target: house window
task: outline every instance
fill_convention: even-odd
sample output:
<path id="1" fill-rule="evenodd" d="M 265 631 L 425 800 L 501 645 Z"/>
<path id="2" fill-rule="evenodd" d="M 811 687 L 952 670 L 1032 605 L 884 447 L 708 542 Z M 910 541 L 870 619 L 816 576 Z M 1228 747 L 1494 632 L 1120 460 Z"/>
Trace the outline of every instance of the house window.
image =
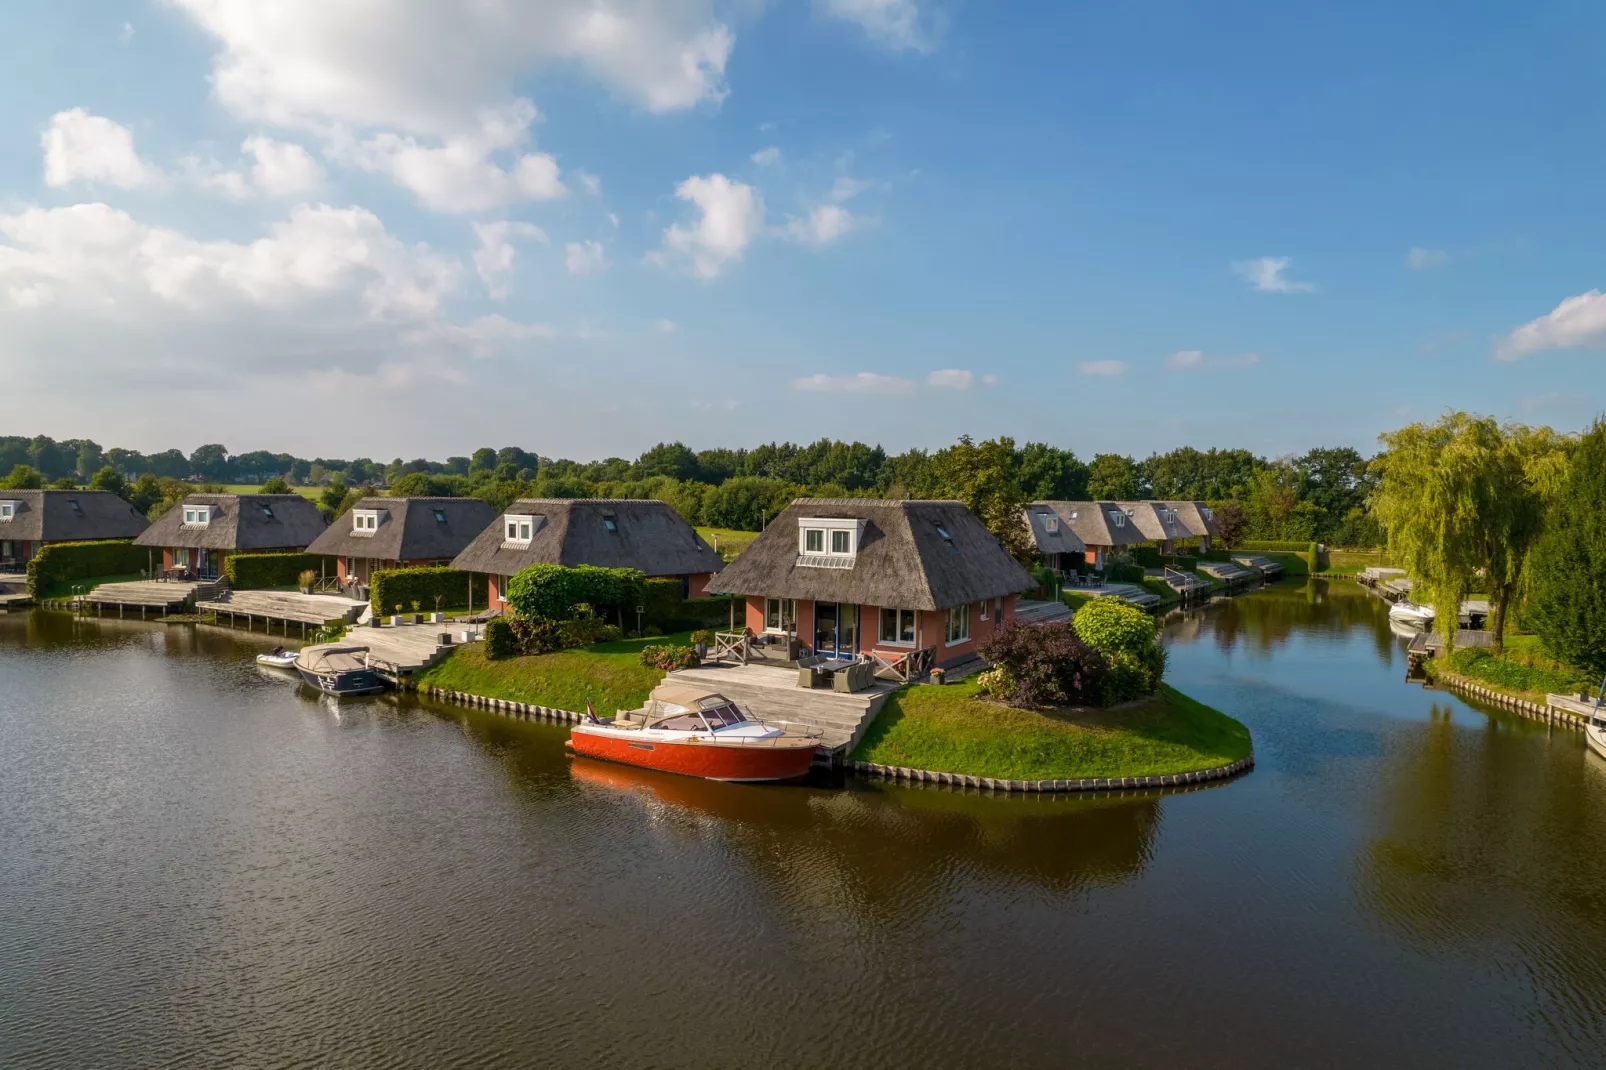
<path id="1" fill-rule="evenodd" d="M 832 530 L 831 535 L 831 553 L 836 554 L 846 554 L 851 553 L 852 533 L 846 530 Z"/>
<path id="2" fill-rule="evenodd" d="M 9 521 L 13 519 L 15 515 L 16 501 L 0 501 L 0 521 Z"/>
<path id="3" fill-rule="evenodd" d="M 766 598 L 765 627 L 768 632 L 794 632 L 796 628 L 796 601 L 792 599 L 774 599 Z"/>
<path id="4" fill-rule="evenodd" d="M 1002 598 L 1001 596 L 994 599 L 994 615 L 995 619 L 1002 619 Z"/>
<path id="5" fill-rule="evenodd" d="M 533 530 L 533 519 L 529 516 L 507 516 L 504 523 L 505 537 L 506 542 L 527 544 L 531 541 Z"/>
<path id="6" fill-rule="evenodd" d="M 185 506 L 183 512 L 183 524 L 193 526 L 205 526 L 209 524 L 211 513 L 211 506 Z"/>
<path id="7" fill-rule="evenodd" d="M 604 515 L 603 520 L 606 531 L 611 534 L 618 534 L 618 527 L 616 519 L 613 515 Z"/>
<path id="8" fill-rule="evenodd" d="M 378 510 L 361 510 L 353 512 L 353 528 L 356 533 L 370 534 L 377 530 Z"/>
<path id="9" fill-rule="evenodd" d="M 1118 528 L 1125 527 L 1126 515 L 1119 511 L 1110 511 L 1109 517 L 1114 526 Z"/>
<path id="10" fill-rule="evenodd" d="M 878 641 L 885 644 L 911 646 L 915 643 L 916 624 L 915 611 L 882 607 L 880 614 Z"/>
<path id="11" fill-rule="evenodd" d="M 1044 530 L 1049 533 L 1054 533 L 1058 531 L 1059 522 L 1058 517 L 1051 513 L 1041 513 L 1040 516 Z"/>
<path id="12" fill-rule="evenodd" d="M 804 530 L 804 552 L 818 554 L 824 552 L 825 538 L 825 530 L 814 528 Z"/>
<path id="13" fill-rule="evenodd" d="M 358 573 L 357 559 L 349 556 L 345 561 L 345 572 L 347 580 L 350 581 L 357 579 Z"/>
<path id="14" fill-rule="evenodd" d="M 985 600 L 977 604 L 979 608 L 979 619 L 986 622 L 989 618 L 989 609 L 988 602 Z"/>
<path id="15" fill-rule="evenodd" d="M 1202 507 L 1199 511 L 1206 520 L 1213 518 L 1213 509 L 1206 507 Z"/>
<path id="16" fill-rule="evenodd" d="M 75 514 L 82 514 L 82 510 L 78 499 L 69 499 L 68 503 Z"/>
<path id="17" fill-rule="evenodd" d="M 260 507 L 264 517 L 268 519 L 272 519 L 274 515 L 271 506 L 263 503 Z"/>
<path id="18" fill-rule="evenodd" d="M 439 524 L 446 524 L 446 517 L 443 510 L 437 508 L 433 510 L 433 514 L 435 521 Z"/>
<path id="19" fill-rule="evenodd" d="M 952 644 L 963 642 L 969 639 L 970 633 L 970 626 L 969 605 L 964 605 L 951 608 L 948 612 L 947 633 L 947 643 Z"/>
<path id="20" fill-rule="evenodd" d="M 1162 518 L 1168 523 L 1176 523 L 1178 515 L 1176 509 L 1164 509 L 1162 512 Z"/>

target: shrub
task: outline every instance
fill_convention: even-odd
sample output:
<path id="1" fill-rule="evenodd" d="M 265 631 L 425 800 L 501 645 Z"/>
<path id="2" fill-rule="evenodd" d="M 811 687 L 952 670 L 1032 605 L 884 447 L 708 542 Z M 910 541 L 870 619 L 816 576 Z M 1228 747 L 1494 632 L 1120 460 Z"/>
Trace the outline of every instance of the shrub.
<path id="1" fill-rule="evenodd" d="M 700 644 L 708 646 L 714 645 L 716 641 L 716 635 L 714 631 L 710 629 L 701 629 L 693 632 L 690 637 L 691 641 L 694 645 Z"/>
<path id="2" fill-rule="evenodd" d="M 700 660 L 695 651 L 689 646 L 668 644 L 644 646 L 639 654 L 641 665 L 662 670 L 666 672 L 698 667 Z"/>
<path id="3" fill-rule="evenodd" d="M 1580 441 L 1565 482 L 1546 518 L 1546 527 L 1535 548 L 1528 571 L 1528 601 L 1524 617 L 1552 657 L 1600 676 L 1606 673 L 1606 423 L 1597 421 Z"/>
<path id="4" fill-rule="evenodd" d="M 1010 621 L 982 646 L 981 654 L 1013 679 L 1015 685 L 1005 697 L 1015 704 L 1029 706 L 1094 705 L 1102 699 L 1104 677 L 1109 673 L 1105 659 L 1082 640 L 1068 621 L 1033 626 Z"/>
<path id="5" fill-rule="evenodd" d="M 484 631 L 484 647 L 485 657 L 489 660 L 502 660 L 516 656 L 518 648 L 511 623 L 505 617 L 496 617 L 487 622 Z"/>
<path id="6" fill-rule="evenodd" d="M 538 618 L 514 618 L 510 623 L 516 651 L 522 656 L 532 656 L 551 652 L 563 648 L 559 622 Z"/>
<path id="7" fill-rule="evenodd" d="M 507 599 L 514 612 L 520 617 L 565 620 L 574 615 L 574 606 L 583 603 L 593 606 L 633 606 L 642 602 L 645 578 L 639 570 L 604 568 L 586 565 L 571 567 L 542 563 L 527 567 L 512 578 L 508 586 Z"/>
<path id="8" fill-rule="evenodd" d="M 977 683 L 980 691 L 984 694 L 997 698 L 1008 698 L 1014 691 L 1018 683 L 1007 669 L 1001 666 L 996 666 L 977 675 Z"/>
<path id="9" fill-rule="evenodd" d="M 1112 558 L 1106 560 L 1105 575 L 1110 582 L 1127 583 L 1139 583 L 1144 577 L 1144 570 L 1142 566 L 1133 561 L 1119 558 Z"/>
<path id="10" fill-rule="evenodd" d="M 1139 545 L 1131 548 L 1130 553 L 1135 562 L 1145 568 L 1161 568 L 1161 560 L 1158 547 L 1150 545 Z"/>
<path id="11" fill-rule="evenodd" d="M 1520 663 L 1510 656 L 1496 657 L 1486 648 L 1461 648 L 1450 653 L 1446 659 L 1446 666 L 1452 672 L 1516 692 L 1577 694 L 1581 691 L 1594 691 L 1593 682 L 1585 673 L 1574 670 L 1547 668 Z"/>
<path id="12" fill-rule="evenodd" d="M 318 579 L 318 574 L 310 569 L 299 573 L 297 579 L 298 586 L 302 588 L 312 588 Z"/>
<path id="13" fill-rule="evenodd" d="M 1086 604 L 1076 612 L 1071 624 L 1080 638 L 1109 662 L 1110 673 L 1104 684 L 1103 700 L 1107 703 L 1119 702 L 1153 692 L 1159 688 L 1165 666 L 1165 654 L 1156 643 L 1157 627 L 1153 618 L 1144 611 L 1111 598 L 1100 598 Z"/>
<path id="14" fill-rule="evenodd" d="M 1304 555 L 1309 551 L 1313 544 L 1308 541 L 1296 540 L 1243 540 L 1235 545 L 1235 549 L 1245 552 L 1290 552 Z"/>
<path id="15" fill-rule="evenodd" d="M 57 584 L 83 578 L 134 573 L 146 568 L 150 560 L 150 552 L 125 540 L 99 540 L 45 544 L 28 563 L 26 570 L 28 594 L 36 599 Z"/>
<path id="16" fill-rule="evenodd" d="M 370 579 L 371 604 L 376 615 L 383 613 L 386 607 L 416 602 L 433 608 L 437 606 L 436 595 L 440 596 L 439 606 L 440 610 L 468 608 L 472 590 L 473 607 L 483 609 L 488 606 L 487 576 L 444 567 L 375 570 Z"/>
<path id="17" fill-rule="evenodd" d="M 567 648 L 589 646 L 602 642 L 616 641 L 622 637 L 622 631 L 619 627 L 609 624 L 594 616 L 582 616 L 566 621 L 558 622 L 556 626 L 557 638 L 561 648 Z"/>
<path id="18" fill-rule="evenodd" d="M 237 553 L 227 557 L 224 564 L 224 573 L 232 589 L 243 590 L 262 589 L 295 585 L 303 572 L 310 571 L 316 573 L 328 560 L 325 556 L 302 553 Z"/>

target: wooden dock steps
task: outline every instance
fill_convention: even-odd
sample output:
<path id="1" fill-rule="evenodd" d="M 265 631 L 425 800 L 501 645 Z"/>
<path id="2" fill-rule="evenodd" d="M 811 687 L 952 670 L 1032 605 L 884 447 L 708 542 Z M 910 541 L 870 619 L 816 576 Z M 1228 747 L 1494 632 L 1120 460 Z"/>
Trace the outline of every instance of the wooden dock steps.
<path id="1" fill-rule="evenodd" d="M 1027 623 L 1044 623 L 1070 619 L 1071 611 L 1063 601 L 1042 601 L 1021 599 L 1017 601 L 1015 609 L 1015 619 Z"/>
<path id="2" fill-rule="evenodd" d="M 335 644 L 316 644 L 302 648 L 301 654 L 308 655 L 330 645 L 368 647 L 376 668 L 396 677 L 414 674 L 428 668 L 462 642 L 462 633 L 467 632 L 471 637 L 468 642 L 479 641 L 483 636 L 483 627 L 454 621 L 440 623 L 354 628 Z M 451 635 L 450 643 L 441 643 L 441 634 Z"/>
<path id="3" fill-rule="evenodd" d="M 216 613 L 220 619 L 239 618 L 247 620 L 261 620 L 319 627 L 338 622 L 352 623 L 368 603 L 339 596 L 277 591 L 228 591 L 218 598 L 206 600 L 197 598 L 195 605 L 198 611 Z"/>
<path id="4" fill-rule="evenodd" d="M 797 687 L 798 670 L 768 666 L 712 664 L 669 674 L 665 681 L 699 684 L 722 693 L 762 720 L 789 721 L 820 729 L 822 749 L 845 755 L 860 739 L 897 685 L 878 680 L 875 688 L 853 694 Z"/>

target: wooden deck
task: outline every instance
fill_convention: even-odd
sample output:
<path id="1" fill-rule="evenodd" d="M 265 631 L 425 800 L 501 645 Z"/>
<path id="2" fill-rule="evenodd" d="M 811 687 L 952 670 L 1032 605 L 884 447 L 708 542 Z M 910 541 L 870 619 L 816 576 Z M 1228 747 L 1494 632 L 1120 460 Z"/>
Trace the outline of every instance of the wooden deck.
<path id="1" fill-rule="evenodd" d="M 365 646 L 369 648 L 371 662 L 375 668 L 397 679 L 418 672 L 433 664 L 449 650 L 462 643 L 461 635 L 468 631 L 471 643 L 483 638 L 483 627 L 457 622 L 432 624 L 353 628 L 336 644 L 315 644 L 301 649 L 303 661 L 318 651 L 331 646 Z M 446 644 L 440 641 L 441 634 L 449 634 L 452 640 Z"/>
<path id="2" fill-rule="evenodd" d="M 1015 619 L 1027 623 L 1045 623 L 1070 619 L 1071 611 L 1063 601 L 1041 601 L 1021 599 L 1016 602 Z"/>
<path id="3" fill-rule="evenodd" d="M 0 572 L 0 609 L 16 608 L 31 604 L 32 599 L 27 592 L 25 573 Z"/>
<path id="4" fill-rule="evenodd" d="M 101 584 L 82 597 L 82 602 L 102 612 L 112 608 L 121 612 L 135 608 L 143 613 L 153 610 L 168 612 L 191 603 L 198 597 L 204 598 L 214 594 L 218 587 L 216 582 L 187 582 L 132 581 Z"/>
<path id="5" fill-rule="evenodd" d="M 217 599 L 196 602 L 197 611 L 215 613 L 219 622 L 235 623 L 243 621 L 248 627 L 260 620 L 267 626 L 275 623 L 285 626 L 286 630 L 292 625 L 308 628 L 320 628 L 336 622 L 352 623 L 356 620 L 369 603 L 340 596 L 277 591 L 229 591 Z"/>
<path id="6" fill-rule="evenodd" d="M 798 687 L 798 670 L 755 664 L 739 665 L 709 664 L 669 674 L 664 682 L 697 684 L 718 691 L 750 711 L 759 720 L 790 721 L 820 729 L 822 756 L 846 757 L 884 705 L 887 695 L 902 685 L 877 678 L 872 688 L 852 693 Z"/>

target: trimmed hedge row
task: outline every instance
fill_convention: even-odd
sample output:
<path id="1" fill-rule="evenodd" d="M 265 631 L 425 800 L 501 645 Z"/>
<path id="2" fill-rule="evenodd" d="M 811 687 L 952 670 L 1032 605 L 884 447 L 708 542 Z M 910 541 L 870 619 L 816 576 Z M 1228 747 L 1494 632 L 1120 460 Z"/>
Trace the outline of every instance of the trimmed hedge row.
<path id="1" fill-rule="evenodd" d="M 729 595 L 693 600 L 683 597 L 684 586 L 681 579 L 662 577 L 647 580 L 645 585 L 643 627 L 656 627 L 667 633 L 708 628 L 721 628 L 729 625 L 730 605 Z M 633 607 L 627 607 L 627 613 L 633 625 Z"/>
<path id="2" fill-rule="evenodd" d="M 240 553 L 227 556 L 224 565 L 224 573 L 231 588 L 238 590 L 264 589 L 297 585 L 300 573 L 308 570 L 322 574 L 327 571 L 332 574 L 332 562 L 325 555 L 293 553 Z"/>
<path id="3" fill-rule="evenodd" d="M 423 567 L 374 571 L 370 579 L 371 607 L 377 617 L 392 613 L 397 604 L 403 605 L 405 612 L 411 611 L 411 603 L 418 601 L 422 612 L 436 612 L 436 595 L 440 596 L 439 610 L 470 609 L 470 584 L 472 588 L 473 609 L 488 609 L 488 578 L 485 574 L 473 573 L 445 567 Z"/>
<path id="4" fill-rule="evenodd" d="M 127 540 L 98 540 L 46 544 L 28 563 L 26 570 L 28 594 L 35 599 L 58 583 L 89 577 L 127 574 L 144 571 L 150 562 L 150 553 L 145 547 L 137 547 Z"/>
<path id="5" fill-rule="evenodd" d="M 1306 554 L 1314 544 L 1308 541 L 1288 540 L 1245 540 L 1231 548 L 1239 552 L 1261 552 L 1265 551 L 1288 552 Z"/>

